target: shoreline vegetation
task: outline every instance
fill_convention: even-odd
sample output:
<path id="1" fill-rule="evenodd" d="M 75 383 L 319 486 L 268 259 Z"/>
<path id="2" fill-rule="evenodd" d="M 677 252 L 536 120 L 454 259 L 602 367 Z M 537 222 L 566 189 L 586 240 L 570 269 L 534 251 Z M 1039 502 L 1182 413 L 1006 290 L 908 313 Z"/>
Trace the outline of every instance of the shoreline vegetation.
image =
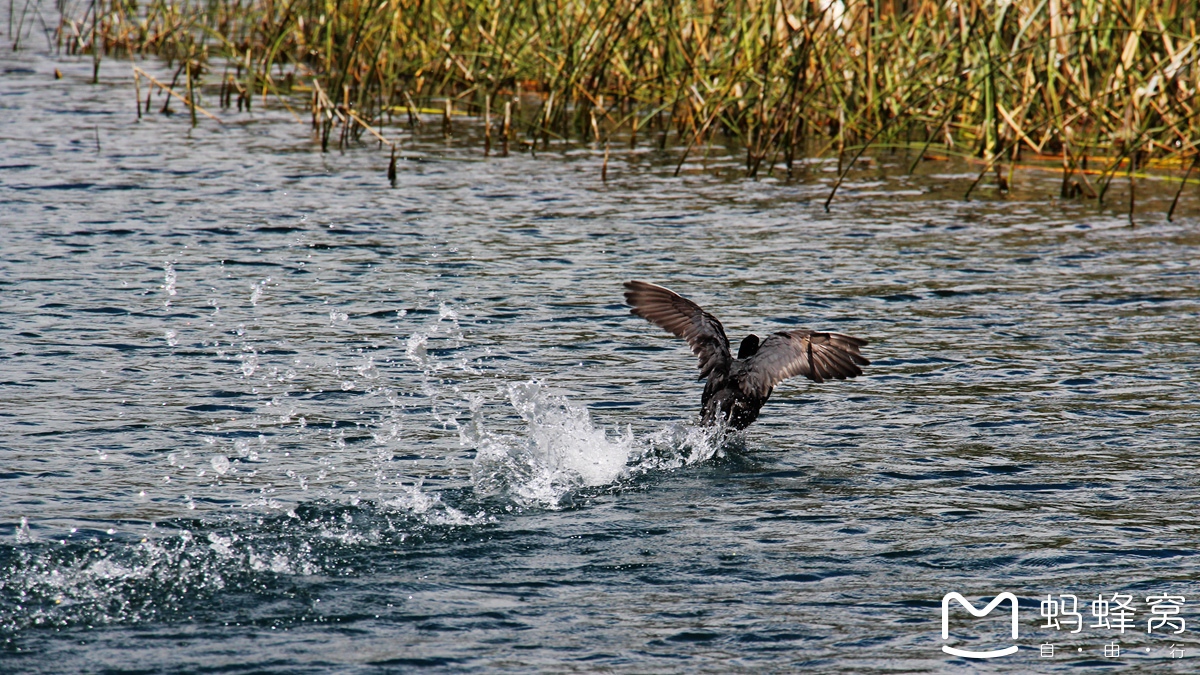
<path id="1" fill-rule="evenodd" d="M 139 99 L 150 112 L 153 95 L 184 101 L 195 125 L 197 110 L 271 104 L 305 107 L 322 150 L 376 140 L 397 151 L 388 124 L 416 124 L 436 112 L 449 136 L 452 115 L 474 115 L 483 123 L 485 152 L 507 152 L 510 140 L 532 149 L 559 141 L 594 143 L 608 151 L 654 143 L 683 149 L 678 168 L 716 142 L 731 142 L 744 153 L 748 177 L 791 171 L 804 157 L 837 157 L 840 177 L 866 150 L 909 150 L 914 165 L 930 153 L 974 158 L 981 170 L 976 185 L 987 178 L 1005 190 L 1018 162 L 1061 162 L 1063 197 L 1103 200 L 1114 180 L 1149 170 L 1181 177 L 1180 192 L 1200 170 L 1200 121 L 1197 79 L 1200 74 L 1200 4 L 1192 0 L 542 0 L 182 0 L 58 0 L 61 18 L 53 34 L 60 50 L 99 59 L 157 56 L 175 72 L 170 82 L 159 82 L 135 68 Z M 8 32 L 19 42 L 30 0 L 11 0 Z"/>

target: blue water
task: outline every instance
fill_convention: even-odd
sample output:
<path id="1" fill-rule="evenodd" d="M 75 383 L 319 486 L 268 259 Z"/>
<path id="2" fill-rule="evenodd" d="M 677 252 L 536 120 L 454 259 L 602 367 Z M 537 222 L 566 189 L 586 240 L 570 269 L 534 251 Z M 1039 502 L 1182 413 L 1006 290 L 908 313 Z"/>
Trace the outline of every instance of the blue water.
<path id="1" fill-rule="evenodd" d="M 91 65 L 32 48 L 5 55 L 0 87 L 0 185 L 4 254 L 0 267 L 0 670 L 6 673 L 777 672 L 864 673 L 923 672 L 1193 672 L 1200 657 L 1199 479 L 1200 199 L 1190 189 L 1172 223 L 1162 217 L 1175 185 L 1146 181 L 1133 228 L 1120 209 L 1056 200 L 1057 175 L 1019 171 L 1013 192 L 960 200 L 977 166 L 929 161 L 913 177 L 894 170 L 906 160 L 885 155 L 855 174 L 827 214 L 821 206 L 837 164 L 813 161 L 796 180 L 739 178 L 739 157 L 714 154 L 671 177 L 677 155 L 649 150 L 614 154 L 602 182 L 603 149 L 577 145 L 486 160 L 467 129 L 451 141 L 395 128 L 407 158 L 389 188 L 385 153 L 370 145 L 323 155 L 287 110 L 219 111 L 226 124 L 134 113 L 129 63 L 104 61 L 99 85 L 90 85 Z M 704 305 L 737 341 L 747 332 L 800 327 L 836 330 L 869 339 L 867 374 L 851 382 L 785 382 L 748 432 L 721 440 L 695 427 L 701 387 L 687 346 L 626 312 L 620 282 L 634 277 L 665 284 Z M 1010 638 L 1005 607 L 978 621 L 955 605 L 949 639 L 942 639 L 942 597 L 955 590 L 979 606 L 1005 590 L 1019 597 L 1019 638 Z M 1074 594 L 1085 626 L 1047 628 L 1042 602 Z M 1112 596 L 1130 596 L 1131 627 L 1093 626 Z M 949 656 L 941 646 L 984 651 L 1013 644 L 1018 653 L 988 661 Z"/>

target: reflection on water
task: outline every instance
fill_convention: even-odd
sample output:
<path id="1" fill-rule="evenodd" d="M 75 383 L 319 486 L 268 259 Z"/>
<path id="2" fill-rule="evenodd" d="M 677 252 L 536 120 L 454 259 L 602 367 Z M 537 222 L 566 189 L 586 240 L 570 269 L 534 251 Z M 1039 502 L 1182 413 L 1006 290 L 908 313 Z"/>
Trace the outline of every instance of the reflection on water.
<path id="1" fill-rule="evenodd" d="M 816 161 L 798 182 L 731 180 L 738 158 L 697 160 L 676 180 L 672 154 L 647 151 L 610 159 L 609 182 L 599 180 L 603 152 L 589 147 L 480 161 L 478 149 L 410 138 L 407 153 L 442 158 L 403 163 L 393 190 L 375 148 L 321 156 L 285 112 L 254 112 L 221 127 L 133 115 L 125 65 L 105 61 L 102 86 L 82 86 L 91 66 L 22 52 L 0 83 L 5 251 L 0 284 L 0 661 L 7 673 L 155 669 L 293 672 L 302 668 L 664 672 L 1037 670 L 1090 664 L 1191 672 L 1200 611 L 1185 603 L 1188 631 L 1168 636 L 1088 628 L 1073 638 L 1037 627 L 1045 594 L 1133 593 L 1144 625 L 1152 592 L 1196 596 L 1195 450 L 1199 441 L 1197 203 L 1192 194 L 1172 224 L 1160 217 L 1171 186 L 1145 196 L 1143 220 L 1054 200 L 1055 176 L 1019 175 L 1017 193 L 959 200 L 975 168 L 939 162 L 910 177 L 889 171 L 887 156 L 856 174 L 828 214 L 821 207 L 834 167 Z M 865 336 L 872 366 L 855 382 L 784 384 L 751 429 L 723 442 L 694 427 L 701 389 L 687 345 L 652 331 L 622 305 L 621 282 L 634 277 L 667 284 L 720 315 L 731 334 L 806 326 Z M 1007 589 L 1022 598 L 1022 653 L 990 664 L 950 660 L 941 651 L 939 600 L 952 589 L 977 600 Z M 1063 647 L 1055 661 L 1040 661 L 1035 646 L 1049 640 Z M 1099 647 L 1118 638 L 1127 651 L 1106 662 Z M 1165 656 L 1172 644 L 1188 651 L 1179 663 Z"/>

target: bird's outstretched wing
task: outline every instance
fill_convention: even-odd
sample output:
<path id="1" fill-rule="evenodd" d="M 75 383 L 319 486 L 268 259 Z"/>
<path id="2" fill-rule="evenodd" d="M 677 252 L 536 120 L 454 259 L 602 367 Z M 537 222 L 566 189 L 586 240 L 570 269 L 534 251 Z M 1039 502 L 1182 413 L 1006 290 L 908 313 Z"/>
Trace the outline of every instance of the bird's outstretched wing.
<path id="1" fill-rule="evenodd" d="M 661 286 L 639 281 L 629 281 L 624 284 L 627 290 L 624 295 L 628 304 L 632 306 L 631 314 L 639 316 L 687 341 L 700 362 L 701 378 L 706 377 L 714 371 L 727 370 L 732 359 L 729 342 L 719 321 L 696 304 Z"/>
<path id="2" fill-rule="evenodd" d="M 860 347 L 867 345 L 866 340 L 841 334 L 800 329 L 774 333 L 763 340 L 757 353 L 747 360 L 747 370 L 740 387 L 747 395 L 766 396 L 776 384 L 787 378 L 800 375 L 819 383 L 829 379 L 841 380 L 863 374 L 860 366 L 870 365 L 870 361 L 860 355 Z"/>

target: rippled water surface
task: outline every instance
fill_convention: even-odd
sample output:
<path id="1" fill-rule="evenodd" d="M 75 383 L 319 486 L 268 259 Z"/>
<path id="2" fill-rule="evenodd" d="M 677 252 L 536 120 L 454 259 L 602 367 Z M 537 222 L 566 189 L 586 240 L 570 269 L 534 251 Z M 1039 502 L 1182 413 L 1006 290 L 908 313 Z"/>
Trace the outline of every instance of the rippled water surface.
<path id="1" fill-rule="evenodd" d="M 676 153 L 615 154 L 602 183 L 603 152 L 583 145 L 488 160 L 469 140 L 407 139 L 395 189 L 387 186 L 385 155 L 373 146 L 322 155 L 287 111 L 228 112 L 191 130 L 185 116 L 135 118 L 128 64 L 106 61 L 93 87 L 90 65 L 33 51 L 8 52 L 0 82 L 0 188 L 4 254 L 0 266 L 0 671 L 25 673 L 240 672 L 1079 672 L 1079 666 L 1193 673 L 1200 662 L 1200 530 L 1198 526 L 1200 210 L 1193 188 L 1170 223 L 1162 217 L 1174 185 L 1146 183 L 1135 228 L 1118 212 L 1055 199 L 1055 174 L 1018 173 L 1018 192 L 961 200 L 978 167 L 928 162 L 912 177 L 888 169 L 888 157 L 857 173 L 828 213 L 821 209 L 835 166 L 814 161 L 796 181 L 738 179 L 738 158 L 697 160 L 672 178 Z M 634 277 L 665 284 L 699 302 L 723 321 L 730 336 L 805 326 L 867 337 L 871 367 L 856 381 L 782 384 L 754 427 L 722 442 L 694 427 L 702 385 L 686 345 L 626 312 L 620 282 Z M 1020 598 L 1019 639 L 1010 639 L 1006 617 L 973 620 L 959 608 L 943 641 L 941 599 L 954 590 L 978 604 L 1005 590 Z M 1074 593 L 1085 626 L 1047 629 L 1043 601 Z M 1096 598 L 1130 595 L 1131 628 L 1097 627 Z M 941 646 L 984 650 L 1012 643 L 1019 653 L 987 662 L 949 656 Z M 1171 609 L 1151 596 L 1183 596 Z"/>

